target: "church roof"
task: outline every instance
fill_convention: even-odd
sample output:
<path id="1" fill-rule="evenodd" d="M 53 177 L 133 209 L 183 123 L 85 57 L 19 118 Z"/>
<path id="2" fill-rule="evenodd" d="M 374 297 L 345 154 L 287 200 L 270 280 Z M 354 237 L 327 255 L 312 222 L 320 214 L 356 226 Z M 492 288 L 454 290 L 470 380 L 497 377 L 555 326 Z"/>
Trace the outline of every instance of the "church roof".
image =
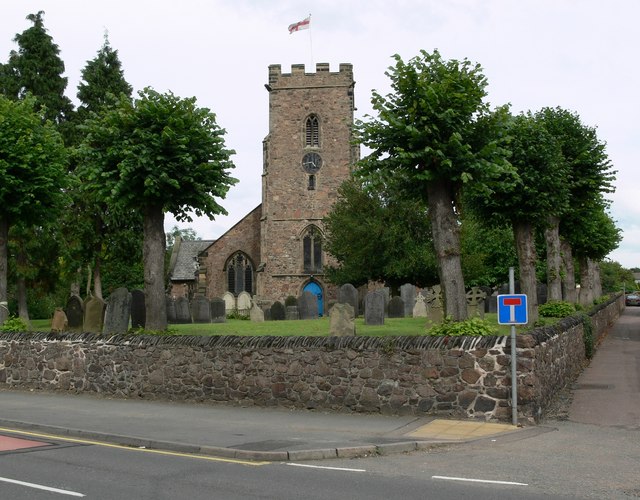
<path id="1" fill-rule="evenodd" d="M 175 262 L 171 271 L 170 277 L 171 281 L 176 281 L 195 280 L 195 274 L 199 266 L 197 258 L 198 254 L 210 246 L 216 240 L 199 240 L 191 241 L 182 240 L 177 241 L 173 251 L 178 253 L 175 256 Z"/>

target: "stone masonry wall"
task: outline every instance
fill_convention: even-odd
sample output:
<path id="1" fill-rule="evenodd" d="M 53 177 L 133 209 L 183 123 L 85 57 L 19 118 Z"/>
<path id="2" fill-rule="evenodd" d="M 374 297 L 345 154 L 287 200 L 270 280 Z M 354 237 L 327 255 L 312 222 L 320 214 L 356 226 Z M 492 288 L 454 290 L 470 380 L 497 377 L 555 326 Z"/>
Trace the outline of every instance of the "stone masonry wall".
<path id="1" fill-rule="evenodd" d="M 0 384 L 11 387 L 98 393 L 111 396 L 169 399 L 390 414 L 435 415 L 504 420 L 510 419 L 510 345 L 507 337 L 401 337 L 389 338 L 367 337 L 208 337 L 116 336 L 107 338 L 92 334 L 5 334 L 0 334 Z M 574 317 L 563 321 L 555 328 L 540 329 L 518 337 L 518 384 L 520 417 L 532 420 L 543 415 L 552 394 L 571 381 L 583 366 L 584 354 L 581 319 Z M 600 321 L 604 317 L 613 322 L 619 313 L 621 303 L 618 298 L 595 312 L 593 323 L 604 330 L 611 325 Z"/>

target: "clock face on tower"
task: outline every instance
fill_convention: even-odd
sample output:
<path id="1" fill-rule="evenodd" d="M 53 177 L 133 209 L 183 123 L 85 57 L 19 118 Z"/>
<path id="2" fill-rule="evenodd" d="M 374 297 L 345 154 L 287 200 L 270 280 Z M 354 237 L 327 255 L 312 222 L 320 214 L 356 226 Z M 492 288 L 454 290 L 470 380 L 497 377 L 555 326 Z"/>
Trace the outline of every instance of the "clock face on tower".
<path id="1" fill-rule="evenodd" d="M 305 172 L 311 174 L 315 174 L 319 170 L 322 165 L 322 158 L 318 153 L 312 152 L 304 155 L 302 162 L 302 166 Z"/>

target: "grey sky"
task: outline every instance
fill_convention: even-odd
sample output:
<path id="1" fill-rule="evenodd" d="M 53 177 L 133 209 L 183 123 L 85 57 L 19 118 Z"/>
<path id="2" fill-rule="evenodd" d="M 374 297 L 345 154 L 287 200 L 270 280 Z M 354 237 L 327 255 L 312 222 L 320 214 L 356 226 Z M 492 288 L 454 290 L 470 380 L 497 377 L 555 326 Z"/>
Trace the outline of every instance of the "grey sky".
<path id="1" fill-rule="evenodd" d="M 107 29 L 112 47 L 118 50 L 126 77 L 136 91 L 148 86 L 184 97 L 196 96 L 199 106 L 212 109 L 227 132 L 226 144 L 236 151 L 234 176 L 240 180 L 223 202 L 230 215 L 211 221 L 201 218 L 180 227 L 193 227 L 203 239 L 213 239 L 220 235 L 261 202 L 262 140 L 268 132 L 268 96 L 265 88 L 268 64 L 279 64 L 288 72 L 291 64 L 303 63 L 314 69 L 317 62 L 328 62 L 334 71 L 342 61 L 355 65 L 357 118 L 369 113 L 371 90 L 388 91 L 386 70 L 392 63 L 391 55 L 397 53 L 407 60 L 421 50 L 439 49 L 444 58 L 469 59 L 482 65 L 489 82 L 489 99 L 493 106 L 510 103 L 514 112 L 559 106 L 577 112 L 585 124 L 596 127 L 617 172 L 611 214 L 624 231 L 621 246 L 610 257 L 626 267 L 640 267 L 640 228 L 639 175 L 635 171 L 640 151 L 637 122 L 640 111 L 637 95 L 640 83 L 637 59 L 640 2 L 630 0 L 398 0 L 392 2 L 377 0 L 182 0 L 140 0 L 93 3 L 79 0 L 3 1 L 0 19 L 0 60 L 6 62 L 10 50 L 17 48 L 12 37 L 30 26 L 25 16 L 43 9 L 46 28 L 60 48 L 69 81 L 67 93 L 74 101 L 81 70 L 98 52 Z M 311 29 L 289 35 L 286 27 L 312 13 Z M 167 229 L 176 222 L 167 216 Z"/>

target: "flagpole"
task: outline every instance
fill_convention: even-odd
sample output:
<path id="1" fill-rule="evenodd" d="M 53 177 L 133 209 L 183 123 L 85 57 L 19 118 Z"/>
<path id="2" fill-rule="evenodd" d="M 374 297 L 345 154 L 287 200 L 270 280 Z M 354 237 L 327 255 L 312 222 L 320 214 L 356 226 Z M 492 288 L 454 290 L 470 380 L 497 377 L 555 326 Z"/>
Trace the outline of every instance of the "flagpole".
<path id="1" fill-rule="evenodd" d="M 315 66 L 313 54 L 312 35 L 312 31 L 311 22 L 309 22 L 309 39 L 310 47 L 311 65 L 311 69 L 315 68 Z M 309 21 L 311 21 L 311 12 L 309 15 Z"/>

